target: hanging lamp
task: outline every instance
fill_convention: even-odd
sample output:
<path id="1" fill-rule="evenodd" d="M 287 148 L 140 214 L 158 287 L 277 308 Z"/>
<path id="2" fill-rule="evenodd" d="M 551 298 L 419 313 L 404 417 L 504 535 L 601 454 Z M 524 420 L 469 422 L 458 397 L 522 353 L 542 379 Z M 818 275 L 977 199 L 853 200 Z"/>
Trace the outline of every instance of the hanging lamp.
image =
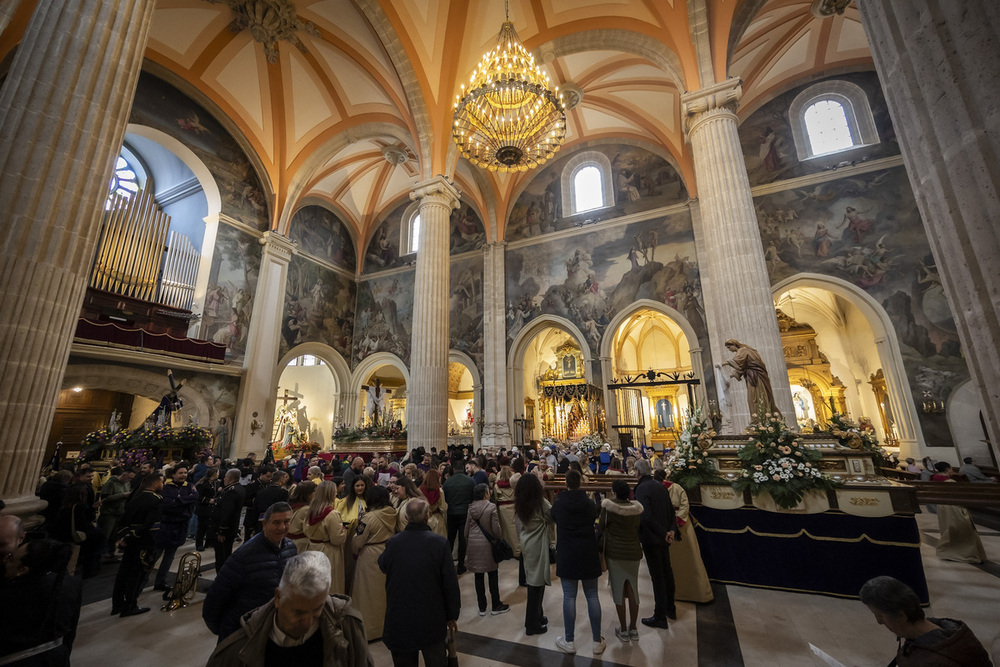
<path id="1" fill-rule="evenodd" d="M 561 146 L 566 134 L 565 107 L 557 88 L 551 89 L 548 75 L 544 73 L 521 43 L 509 18 L 508 10 L 495 47 L 484 55 L 479 65 L 471 74 L 468 92 L 463 83 L 460 94 L 456 98 L 453 125 L 453 137 L 462 155 L 479 167 L 499 172 L 524 171 L 534 168 L 548 160 Z"/>

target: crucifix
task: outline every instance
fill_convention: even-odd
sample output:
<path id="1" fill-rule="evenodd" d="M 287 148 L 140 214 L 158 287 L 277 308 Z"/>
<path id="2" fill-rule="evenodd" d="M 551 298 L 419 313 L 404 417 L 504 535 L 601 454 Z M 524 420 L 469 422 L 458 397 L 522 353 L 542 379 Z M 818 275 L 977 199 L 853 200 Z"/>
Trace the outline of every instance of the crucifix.
<path id="1" fill-rule="evenodd" d="M 379 378 L 377 377 L 373 386 L 361 385 L 362 390 L 366 391 L 368 396 L 368 401 L 367 412 L 373 426 L 377 426 L 384 418 L 385 404 L 386 394 L 391 393 L 391 390 L 383 389 Z"/>

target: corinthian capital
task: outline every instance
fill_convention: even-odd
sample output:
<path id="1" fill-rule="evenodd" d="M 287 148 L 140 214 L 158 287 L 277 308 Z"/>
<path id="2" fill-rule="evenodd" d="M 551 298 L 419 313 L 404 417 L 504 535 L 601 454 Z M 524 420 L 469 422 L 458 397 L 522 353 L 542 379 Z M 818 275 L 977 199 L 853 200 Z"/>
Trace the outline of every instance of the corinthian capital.
<path id="1" fill-rule="evenodd" d="M 701 119 L 720 113 L 735 114 L 742 96 L 742 80 L 738 78 L 731 78 L 720 83 L 695 91 L 683 94 L 681 98 L 687 136 Z"/>
<path id="2" fill-rule="evenodd" d="M 460 193 L 450 181 L 441 175 L 417 184 L 410 193 L 411 200 L 419 202 L 422 206 L 425 202 L 444 206 L 450 210 L 458 208 Z"/>

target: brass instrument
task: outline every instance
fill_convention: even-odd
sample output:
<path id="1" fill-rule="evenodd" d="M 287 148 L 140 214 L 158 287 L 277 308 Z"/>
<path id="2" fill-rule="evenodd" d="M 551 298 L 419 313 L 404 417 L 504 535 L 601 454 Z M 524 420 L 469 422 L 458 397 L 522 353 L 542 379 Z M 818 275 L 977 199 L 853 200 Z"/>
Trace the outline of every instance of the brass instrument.
<path id="1" fill-rule="evenodd" d="M 176 581 L 172 589 L 163 594 L 167 603 L 161 607 L 161 611 L 171 611 L 185 607 L 195 598 L 198 578 L 200 574 L 201 556 L 197 551 L 191 551 L 184 554 L 180 559 Z"/>

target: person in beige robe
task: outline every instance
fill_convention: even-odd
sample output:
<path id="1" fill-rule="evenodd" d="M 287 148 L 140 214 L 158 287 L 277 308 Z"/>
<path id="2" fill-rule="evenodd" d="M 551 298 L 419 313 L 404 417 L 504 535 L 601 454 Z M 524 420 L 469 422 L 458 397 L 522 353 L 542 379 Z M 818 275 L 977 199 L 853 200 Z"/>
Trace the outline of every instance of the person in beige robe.
<path id="1" fill-rule="evenodd" d="M 713 602 L 714 596 L 701 555 L 696 533 L 689 517 L 689 500 L 686 492 L 679 483 L 665 482 L 668 487 L 671 502 L 674 508 L 680 536 L 670 547 L 670 556 L 676 588 L 675 599 L 699 603 Z"/>
<path id="2" fill-rule="evenodd" d="M 289 500 L 293 513 L 287 537 L 293 540 L 299 554 L 303 553 L 308 550 L 310 542 L 304 530 L 308 518 L 311 501 L 315 493 L 316 485 L 307 481 L 297 485 L 293 491 Z"/>
<path id="3" fill-rule="evenodd" d="M 498 508 L 498 516 L 503 537 L 513 548 L 515 558 L 520 558 L 521 551 L 516 524 L 516 519 L 514 505 L 514 490 L 516 481 L 513 477 L 513 471 L 506 465 L 501 468 L 495 487 L 494 494 Z"/>
<path id="4" fill-rule="evenodd" d="M 413 480 L 406 477 L 400 477 L 390 484 L 390 490 L 397 514 L 396 527 L 397 532 L 404 530 L 408 522 L 406 515 L 406 507 L 410 500 L 417 498 L 423 498 L 422 494 L 417 488 Z"/>
<path id="5" fill-rule="evenodd" d="M 306 537 L 309 541 L 308 550 L 322 552 L 329 559 L 331 567 L 331 582 L 330 593 L 346 594 L 345 566 L 343 549 L 347 536 L 340 513 L 333 506 L 336 494 L 336 485 L 332 482 L 321 482 L 314 495 L 303 530 Z"/>
<path id="6" fill-rule="evenodd" d="M 378 565 L 378 558 L 385 549 L 385 543 L 395 532 L 397 514 L 390 502 L 388 490 L 383 487 L 372 486 L 368 494 L 368 511 L 364 514 L 352 539 L 352 550 L 356 558 L 352 599 L 354 606 L 363 616 L 368 642 L 381 638 L 383 630 L 386 607 L 385 577 Z"/>

